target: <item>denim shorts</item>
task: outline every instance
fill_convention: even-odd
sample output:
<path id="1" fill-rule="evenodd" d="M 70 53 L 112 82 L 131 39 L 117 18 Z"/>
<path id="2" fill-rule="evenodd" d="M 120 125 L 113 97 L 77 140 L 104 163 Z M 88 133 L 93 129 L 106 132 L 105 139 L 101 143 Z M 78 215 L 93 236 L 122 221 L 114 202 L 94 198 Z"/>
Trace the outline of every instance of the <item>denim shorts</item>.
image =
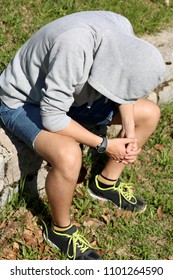
<path id="1" fill-rule="evenodd" d="M 34 150 L 34 143 L 37 136 L 44 128 L 43 127 L 41 118 L 40 113 L 40 107 L 36 105 L 27 103 L 20 107 L 16 109 L 9 108 L 2 102 L 0 102 L 0 117 L 7 130 L 24 142 L 32 149 Z M 102 96 L 101 98 L 100 98 L 92 104 L 91 108 L 87 108 L 87 104 L 77 107 L 72 106 L 67 114 L 73 119 L 89 130 L 92 131 L 95 126 L 108 126 L 111 122 L 114 115 L 116 114 L 117 110 L 115 103 Z"/>

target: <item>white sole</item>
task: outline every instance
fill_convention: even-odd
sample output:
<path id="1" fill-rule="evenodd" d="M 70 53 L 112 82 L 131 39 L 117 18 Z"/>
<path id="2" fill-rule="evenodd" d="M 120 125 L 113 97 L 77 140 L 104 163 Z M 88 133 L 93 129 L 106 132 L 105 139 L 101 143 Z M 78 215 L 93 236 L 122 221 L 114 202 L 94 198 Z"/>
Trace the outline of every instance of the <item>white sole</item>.
<path id="1" fill-rule="evenodd" d="M 88 192 L 92 198 L 93 197 L 95 199 L 97 199 L 103 201 L 108 201 L 112 203 L 117 209 L 127 211 L 129 210 L 125 210 L 119 207 L 111 201 L 111 200 L 100 197 L 96 195 L 88 188 Z M 142 210 L 141 208 L 141 211 L 137 211 L 136 213 L 142 213 L 146 210 L 147 206 L 146 204 L 145 206 Z"/>
<path id="2" fill-rule="evenodd" d="M 48 239 L 45 233 L 43 233 L 44 240 L 48 243 L 53 247 L 59 250 L 60 252 L 60 248 L 56 246 L 53 242 Z"/>

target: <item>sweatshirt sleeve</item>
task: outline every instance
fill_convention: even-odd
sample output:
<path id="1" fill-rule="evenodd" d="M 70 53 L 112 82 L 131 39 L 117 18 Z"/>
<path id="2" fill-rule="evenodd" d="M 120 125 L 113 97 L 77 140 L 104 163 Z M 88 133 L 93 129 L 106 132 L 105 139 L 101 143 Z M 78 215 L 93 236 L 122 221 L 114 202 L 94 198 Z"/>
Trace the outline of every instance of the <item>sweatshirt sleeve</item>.
<path id="1" fill-rule="evenodd" d="M 81 82 L 84 74 L 84 70 L 86 63 L 86 51 L 80 37 L 70 33 L 71 34 L 63 34 L 54 44 L 51 50 L 49 58 L 49 67 L 47 75 L 45 81 L 45 89 L 42 90 L 41 111 L 42 122 L 44 127 L 48 130 L 53 132 L 61 130 L 66 127 L 69 123 L 71 119 L 67 114 L 74 100 L 75 85 Z"/>

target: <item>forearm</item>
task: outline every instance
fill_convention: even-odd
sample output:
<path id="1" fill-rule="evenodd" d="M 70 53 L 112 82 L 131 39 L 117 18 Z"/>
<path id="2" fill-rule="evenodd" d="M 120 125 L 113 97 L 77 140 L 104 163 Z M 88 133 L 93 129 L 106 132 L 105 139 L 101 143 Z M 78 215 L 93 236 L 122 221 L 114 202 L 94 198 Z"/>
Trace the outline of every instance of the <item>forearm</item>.
<path id="1" fill-rule="evenodd" d="M 57 132 L 56 133 L 60 134 L 65 135 L 72 138 L 78 142 L 82 144 L 84 144 L 90 147 L 95 147 L 101 143 L 102 141 L 102 137 L 98 136 L 93 133 L 92 133 L 86 129 L 78 123 L 76 121 L 72 120 L 71 120 L 68 126 L 65 128 Z"/>
<path id="2" fill-rule="evenodd" d="M 94 148 L 101 143 L 102 143 L 102 137 L 98 136 L 93 133 L 92 133 L 86 129 L 74 120 L 71 120 L 71 121 L 67 127 L 62 130 L 56 132 L 56 133 L 70 137 L 77 141 L 77 142 Z M 124 158 L 126 154 L 126 145 L 130 144 L 131 142 L 132 146 L 135 142 L 135 140 L 133 139 L 126 139 L 128 138 L 122 139 L 119 138 L 115 139 L 108 139 L 108 143 L 106 151 L 107 155 L 115 160 L 120 160 Z"/>
<path id="3" fill-rule="evenodd" d="M 126 134 L 123 136 L 128 137 L 135 137 L 135 130 L 134 113 L 134 105 L 132 104 L 123 104 L 119 106 L 119 109 L 122 121 L 122 126 L 123 132 Z"/>

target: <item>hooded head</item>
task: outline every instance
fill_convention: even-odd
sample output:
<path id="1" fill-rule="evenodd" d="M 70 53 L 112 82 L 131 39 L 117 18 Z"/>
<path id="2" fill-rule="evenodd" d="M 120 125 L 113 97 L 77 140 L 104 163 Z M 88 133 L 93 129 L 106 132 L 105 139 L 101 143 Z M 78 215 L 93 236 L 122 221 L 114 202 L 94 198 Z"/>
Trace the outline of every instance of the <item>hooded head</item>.
<path id="1" fill-rule="evenodd" d="M 133 102 L 138 99 L 147 95 L 157 87 L 162 82 L 165 71 L 165 64 L 161 55 L 157 48 L 145 41 L 134 36 L 129 35 L 116 30 L 114 33 L 107 31 L 103 37 L 100 45 L 96 53 L 90 77 L 88 82 L 98 91 L 110 99 L 120 104 Z"/>

